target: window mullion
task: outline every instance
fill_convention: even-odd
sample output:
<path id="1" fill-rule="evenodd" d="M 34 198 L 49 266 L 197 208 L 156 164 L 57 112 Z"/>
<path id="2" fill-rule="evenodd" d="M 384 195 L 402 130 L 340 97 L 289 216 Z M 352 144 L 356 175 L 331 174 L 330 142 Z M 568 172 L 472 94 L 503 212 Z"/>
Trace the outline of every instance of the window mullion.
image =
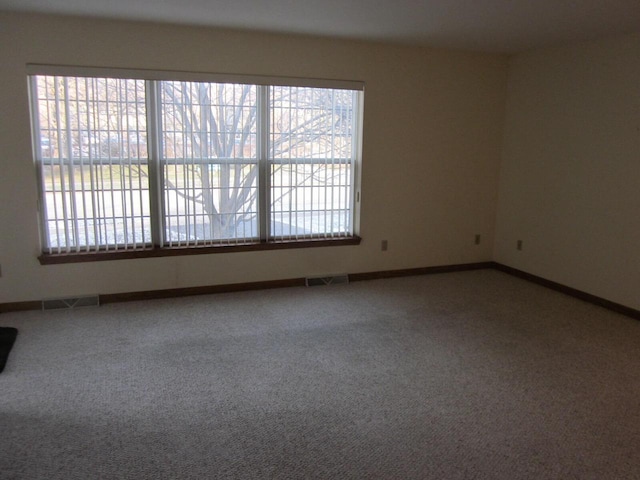
<path id="1" fill-rule="evenodd" d="M 159 82 L 155 81 L 146 81 L 147 121 L 149 187 L 150 215 L 152 242 L 155 247 L 160 247 L 164 246 L 164 224 L 165 220 L 163 196 L 164 196 L 164 176 L 162 173 L 161 155 L 162 149 L 160 93 Z"/>
<path id="2" fill-rule="evenodd" d="M 271 183 L 270 172 L 271 166 L 269 161 L 270 157 L 269 152 L 269 86 L 257 86 L 258 100 L 257 111 L 257 152 L 258 172 L 257 189 L 258 193 L 259 237 L 261 243 L 267 242 L 271 235 L 270 228 L 270 189 Z"/>
<path id="3" fill-rule="evenodd" d="M 350 174 L 350 181 L 351 187 L 349 193 L 349 200 L 350 210 L 348 220 L 350 223 L 347 230 L 352 235 L 358 234 L 357 227 L 359 224 L 358 214 L 359 215 L 360 192 L 361 188 L 360 182 L 360 178 L 362 139 L 362 127 L 363 115 L 362 92 L 355 91 L 351 93 L 353 100 L 353 106 L 351 122 L 352 141 L 351 145 Z"/>
<path id="4" fill-rule="evenodd" d="M 38 82 L 37 77 L 34 76 L 29 78 L 29 90 L 31 105 L 31 118 L 33 135 L 32 136 L 33 150 L 35 159 L 38 184 L 38 211 L 41 222 L 40 235 L 43 248 L 47 253 L 52 253 L 52 249 L 47 221 L 49 217 L 47 210 L 46 194 L 46 190 L 44 178 L 44 162 L 42 150 L 42 137 L 40 121 L 40 112 Z"/>

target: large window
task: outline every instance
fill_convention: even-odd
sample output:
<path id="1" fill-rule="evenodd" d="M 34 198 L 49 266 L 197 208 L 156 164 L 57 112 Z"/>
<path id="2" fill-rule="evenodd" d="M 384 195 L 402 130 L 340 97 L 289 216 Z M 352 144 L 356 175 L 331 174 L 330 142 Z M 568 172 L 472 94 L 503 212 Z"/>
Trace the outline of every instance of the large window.
<path id="1" fill-rule="evenodd" d="M 226 79 L 164 79 L 155 71 L 151 80 L 139 74 L 112 76 L 74 70 L 73 77 L 40 67 L 30 78 L 34 147 L 40 183 L 43 252 L 47 255 L 150 250 L 210 246 L 257 245 L 357 238 L 355 230 L 358 155 L 360 138 L 361 85 L 351 82 L 323 82 L 319 87 L 312 81 L 280 82 L 274 80 L 238 78 Z"/>

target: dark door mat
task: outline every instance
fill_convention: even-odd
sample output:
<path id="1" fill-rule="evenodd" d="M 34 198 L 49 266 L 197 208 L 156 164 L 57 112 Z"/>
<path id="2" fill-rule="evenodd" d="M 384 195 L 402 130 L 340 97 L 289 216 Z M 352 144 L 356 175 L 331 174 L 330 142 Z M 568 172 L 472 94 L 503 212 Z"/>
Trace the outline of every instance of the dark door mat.
<path id="1" fill-rule="evenodd" d="M 4 370 L 9 354 L 17 336 L 18 331 L 14 328 L 8 327 L 0 327 L 0 373 Z"/>

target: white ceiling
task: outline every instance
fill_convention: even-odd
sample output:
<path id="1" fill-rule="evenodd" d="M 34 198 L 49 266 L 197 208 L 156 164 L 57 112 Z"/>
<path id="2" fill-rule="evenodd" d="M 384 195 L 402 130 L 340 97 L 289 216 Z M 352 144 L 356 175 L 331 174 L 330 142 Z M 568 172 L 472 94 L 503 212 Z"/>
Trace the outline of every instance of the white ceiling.
<path id="1" fill-rule="evenodd" d="M 640 31 L 640 0 L 0 0 L 0 10 L 31 11 L 214 26 L 277 32 L 296 33 L 404 43 L 495 52 L 514 52 L 538 47 L 635 31 Z"/>

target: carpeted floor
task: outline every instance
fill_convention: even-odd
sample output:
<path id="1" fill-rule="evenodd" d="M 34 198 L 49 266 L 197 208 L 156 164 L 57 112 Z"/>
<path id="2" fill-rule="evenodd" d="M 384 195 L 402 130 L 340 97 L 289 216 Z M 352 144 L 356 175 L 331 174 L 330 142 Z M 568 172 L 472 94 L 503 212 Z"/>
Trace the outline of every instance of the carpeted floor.
<path id="1" fill-rule="evenodd" d="M 0 478 L 8 479 L 316 479 L 640 479 L 640 322 L 492 270 L 479 271 L 382 280 L 315 288 L 295 288 L 110 305 L 69 311 L 15 313 L 0 316 L 0 325 L 18 327 L 21 331 L 0 381 Z"/>

